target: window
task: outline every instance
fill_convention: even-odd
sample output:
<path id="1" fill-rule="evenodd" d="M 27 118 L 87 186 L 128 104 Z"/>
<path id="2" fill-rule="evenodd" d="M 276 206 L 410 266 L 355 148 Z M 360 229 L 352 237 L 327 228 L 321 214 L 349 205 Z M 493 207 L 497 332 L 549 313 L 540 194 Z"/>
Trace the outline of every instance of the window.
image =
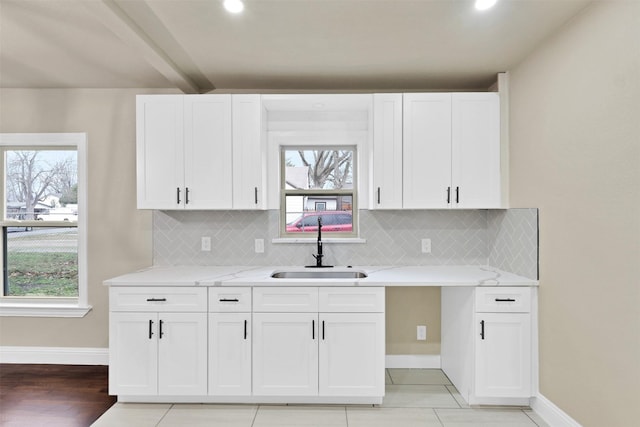
<path id="1" fill-rule="evenodd" d="M 54 316 L 78 317 L 84 315 L 90 308 L 87 303 L 86 256 L 86 234 L 84 217 L 86 213 L 86 171 L 85 164 L 86 134 L 0 134 L 1 169 L 4 183 L 2 187 L 2 216 L 0 220 L 2 244 L 1 251 L 2 265 L 0 307 L 1 315 Z"/>
<path id="2" fill-rule="evenodd" d="M 322 225 L 322 232 L 333 237 L 356 237 L 357 231 L 355 179 L 356 147 L 337 147 L 323 146 L 318 148 L 312 147 L 281 147 L 281 235 L 288 237 L 316 237 L 318 230 L 319 219 Z"/>

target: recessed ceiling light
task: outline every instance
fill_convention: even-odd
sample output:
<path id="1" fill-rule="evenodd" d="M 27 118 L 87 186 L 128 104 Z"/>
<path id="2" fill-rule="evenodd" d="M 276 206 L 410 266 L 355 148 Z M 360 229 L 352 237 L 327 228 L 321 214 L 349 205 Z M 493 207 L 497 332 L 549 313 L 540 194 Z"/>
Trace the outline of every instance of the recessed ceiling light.
<path id="1" fill-rule="evenodd" d="M 480 11 L 489 9 L 494 6 L 497 2 L 497 0 L 476 0 L 475 4 L 475 8 Z"/>
<path id="2" fill-rule="evenodd" d="M 241 13 L 244 9 L 244 5 L 242 1 L 240 0 L 224 0 L 224 6 L 227 11 L 231 13 L 236 14 Z"/>

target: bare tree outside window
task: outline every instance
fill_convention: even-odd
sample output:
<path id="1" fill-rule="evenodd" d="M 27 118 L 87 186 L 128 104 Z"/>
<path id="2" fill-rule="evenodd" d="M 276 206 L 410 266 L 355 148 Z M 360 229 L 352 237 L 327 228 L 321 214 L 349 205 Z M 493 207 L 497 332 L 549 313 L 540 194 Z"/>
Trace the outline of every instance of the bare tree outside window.
<path id="1" fill-rule="evenodd" d="M 55 196 L 58 201 L 62 200 L 64 204 L 77 203 L 77 163 L 74 157 L 64 155 L 70 152 L 60 151 L 22 151 L 14 150 L 7 152 L 6 175 L 6 193 L 8 203 L 17 202 L 24 204 L 20 210 L 20 219 L 29 220 L 37 219 L 36 207 L 39 202 L 44 202 L 47 196 Z"/>
<path id="2" fill-rule="evenodd" d="M 335 150 L 307 150 L 287 151 L 287 164 L 290 166 L 304 166 L 308 168 L 309 188 L 314 189 L 339 189 L 346 188 L 353 183 L 353 150 Z"/>

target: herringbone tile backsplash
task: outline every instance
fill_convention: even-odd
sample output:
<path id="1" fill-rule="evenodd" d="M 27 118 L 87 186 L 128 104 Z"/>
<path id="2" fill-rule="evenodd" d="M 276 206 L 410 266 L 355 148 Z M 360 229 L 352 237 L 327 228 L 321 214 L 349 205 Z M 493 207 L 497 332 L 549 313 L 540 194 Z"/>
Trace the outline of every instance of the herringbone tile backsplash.
<path id="1" fill-rule="evenodd" d="M 366 243 L 324 243 L 325 264 L 336 265 L 490 265 L 528 277 L 537 278 L 537 209 L 513 209 L 504 211 L 378 211 L 360 210 L 360 236 Z M 314 243 L 275 243 L 271 240 L 278 238 L 278 210 L 265 211 L 153 211 L 154 265 L 267 265 L 280 266 L 313 264 Z M 429 255 L 421 253 L 421 238 L 431 238 L 432 251 Z M 211 252 L 200 251 L 201 236 L 211 236 Z M 254 250 L 254 239 L 264 239 L 265 253 L 256 254 Z"/>

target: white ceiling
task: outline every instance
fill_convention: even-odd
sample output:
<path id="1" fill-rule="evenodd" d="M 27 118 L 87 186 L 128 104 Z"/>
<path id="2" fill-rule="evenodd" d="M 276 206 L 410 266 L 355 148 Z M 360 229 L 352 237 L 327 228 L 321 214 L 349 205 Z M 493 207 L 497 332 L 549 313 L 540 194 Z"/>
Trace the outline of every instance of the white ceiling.
<path id="1" fill-rule="evenodd" d="M 500 0 L 494 9 L 480 13 L 473 8 L 473 0 L 245 0 L 246 7 L 243 15 L 230 15 L 222 8 L 222 0 L 0 0 L 0 87 L 57 88 L 179 88 L 187 92 L 206 92 L 213 89 L 282 90 L 433 90 L 486 88 L 494 82 L 496 73 L 512 69 L 540 43 L 555 32 L 589 4 L 592 0 Z"/>

